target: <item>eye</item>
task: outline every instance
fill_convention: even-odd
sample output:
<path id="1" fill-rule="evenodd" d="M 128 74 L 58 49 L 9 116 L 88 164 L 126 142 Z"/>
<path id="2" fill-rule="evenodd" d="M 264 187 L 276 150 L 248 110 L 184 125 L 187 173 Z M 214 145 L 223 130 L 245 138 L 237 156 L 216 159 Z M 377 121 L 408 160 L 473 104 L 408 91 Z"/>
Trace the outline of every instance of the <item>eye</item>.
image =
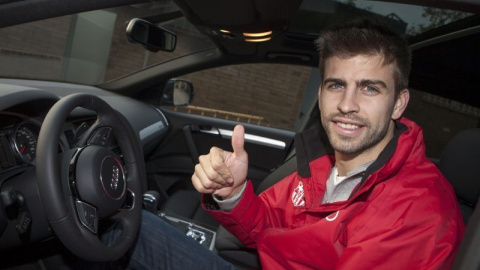
<path id="1" fill-rule="evenodd" d="M 327 87 L 328 89 L 332 89 L 332 90 L 336 89 L 340 89 L 343 88 L 343 85 L 342 85 L 338 83 L 331 83 L 333 84 L 329 84 Z"/>
<path id="2" fill-rule="evenodd" d="M 370 95 L 373 95 L 379 93 L 379 91 L 376 87 L 368 85 L 369 86 L 365 86 L 363 89 L 364 92 Z"/>

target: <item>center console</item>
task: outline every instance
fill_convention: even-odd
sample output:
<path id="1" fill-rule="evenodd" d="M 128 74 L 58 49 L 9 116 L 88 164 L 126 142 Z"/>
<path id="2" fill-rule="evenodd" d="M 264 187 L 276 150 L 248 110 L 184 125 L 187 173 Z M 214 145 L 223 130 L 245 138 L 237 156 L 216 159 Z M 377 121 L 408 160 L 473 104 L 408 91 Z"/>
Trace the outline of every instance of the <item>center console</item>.
<path id="1" fill-rule="evenodd" d="M 190 237 L 197 242 L 211 250 L 213 250 L 215 246 L 215 242 L 216 232 L 205 227 L 194 223 L 190 220 L 185 220 L 187 219 L 181 217 L 177 217 L 160 212 L 158 216 L 181 232 Z"/>
<path id="2" fill-rule="evenodd" d="M 210 229 L 203 225 L 196 224 L 193 221 L 183 217 L 177 216 L 171 214 L 167 214 L 163 212 L 157 212 L 158 207 L 159 203 L 160 194 L 156 191 L 147 191 L 143 196 L 143 208 L 148 211 L 155 213 L 166 222 L 178 230 L 194 240 L 200 244 L 213 251 L 215 247 L 215 240 L 216 234 L 215 229 Z"/>

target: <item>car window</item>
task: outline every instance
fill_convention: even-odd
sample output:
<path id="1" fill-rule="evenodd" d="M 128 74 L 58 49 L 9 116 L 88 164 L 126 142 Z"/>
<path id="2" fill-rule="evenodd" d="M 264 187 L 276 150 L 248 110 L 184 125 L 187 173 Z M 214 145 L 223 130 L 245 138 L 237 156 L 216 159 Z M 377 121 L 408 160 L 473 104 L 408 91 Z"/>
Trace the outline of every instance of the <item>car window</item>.
<path id="1" fill-rule="evenodd" d="M 472 106 L 436 95 L 412 88 L 410 88 L 410 101 L 404 115 L 413 120 L 423 128 L 426 147 L 427 156 L 436 159 L 440 159 L 443 150 L 448 142 L 457 134 L 463 130 L 478 127 L 480 116 L 480 108 Z"/>
<path id="2" fill-rule="evenodd" d="M 406 116 L 414 120 L 423 128 L 426 146 L 427 156 L 434 158 L 440 158 L 445 145 L 458 133 L 466 129 L 480 127 L 480 93 L 478 89 L 480 82 L 480 50 L 480 34 L 473 32 L 468 35 L 452 38 L 423 47 L 413 45 L 412 69 L 410 77 L 410 85 L 411 99 L 406 111 Z"/>
<path id="3" fill-rule="evenodd" d="M 241 64 L 214 68 L 181 76 L 182 79 L 187 79 L 193 83 L 195 94 L 193 102 L 187 107 L 175 109 L 190 113 L 231 120 L 293 131 L 298 124 L 299 117 L 301 114 L 303 98 L 308 89 L 313 89 L 308 92 L 316 96 L 318 85 L 311 86 L 308 82 L 313 77 L 318 77 L 318 69 L 309 67 L 283 64 Z"/>

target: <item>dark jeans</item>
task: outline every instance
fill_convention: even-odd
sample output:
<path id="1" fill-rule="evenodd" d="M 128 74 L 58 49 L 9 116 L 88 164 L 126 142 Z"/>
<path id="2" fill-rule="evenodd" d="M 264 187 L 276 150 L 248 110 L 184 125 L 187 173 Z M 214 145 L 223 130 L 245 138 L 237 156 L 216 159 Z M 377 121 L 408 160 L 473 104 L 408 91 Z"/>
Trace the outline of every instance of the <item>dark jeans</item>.
<path id="1" fill-rule="evenodd" d="M 224 260 L 214 253 L 180 232 L 157 216 L 147 211 L 143 211 L 141 225 L 138 238 L 127 255 L 119 261 L 107 263 L 90 263 L 82 262 L 79 268 L 86 269 L 147 269 L 149 270 L 158 269 L 235 269 L 234 266 Z M 113 228 L 101 238 L 108 244 L 114 242 L 119 231 Z"/>

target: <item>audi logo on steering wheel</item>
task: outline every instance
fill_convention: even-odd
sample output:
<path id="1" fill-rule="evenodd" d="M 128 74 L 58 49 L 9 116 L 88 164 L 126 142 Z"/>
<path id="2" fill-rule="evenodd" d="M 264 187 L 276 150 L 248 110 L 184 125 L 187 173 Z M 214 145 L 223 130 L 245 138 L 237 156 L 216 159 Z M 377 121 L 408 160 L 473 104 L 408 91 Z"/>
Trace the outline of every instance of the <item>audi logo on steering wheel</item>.
<path id="1" fill-rule="evenodd" d="M 120 171 L 118 167 L 114 165 L 112 168 L 112 177 L 111 181 L 110 186 L 112 189 L 116 190 L 118 186 L 119 178 Z"/>
<path id="2" fill-rule="evenodd" d="M 123 167 L 119 159 L 112 156 L 107 156 L 103 159 L 101 167 L 100 178 L 103 189 L 107 196 L 114 200 L 121 199 L 126 189 L 126 183 L 124 171 Z"/>

